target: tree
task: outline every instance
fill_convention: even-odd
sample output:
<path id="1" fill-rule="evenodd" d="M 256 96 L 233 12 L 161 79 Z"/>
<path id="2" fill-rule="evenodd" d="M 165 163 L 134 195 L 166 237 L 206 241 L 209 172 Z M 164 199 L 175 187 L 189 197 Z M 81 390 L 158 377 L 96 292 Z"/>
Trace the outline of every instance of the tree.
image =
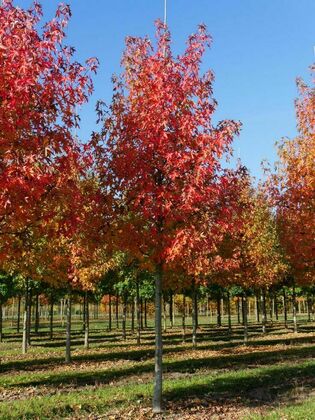
<path id="1" fill-rule="evenodd" d="M 224 177 L 220 184 L 222 157 L 228 152 L 234 135 L 238 133 L 239 124 L 232 121 L 222 121 L 215 127 L 211 121 L 217 104 L 212 97 L 212 71 L 200 76 L 201 59 L 210 39 L 205 27 L 201 25 L 197 33 L 189 37 L 186 50 L 183 55 L 174 58 L 171 52 L 169 31 L 161 22 L 157 22 L 157 46 L 155 50 L 149 39 L 128 37 L 123 58 L 124 72 L 120 78 L 114 78 L 114 95 L 109 115 L 105 120 L 101 136 L 95 136 L 93 142 L 99 161 L 100 182 L 105 192 L 111 189 L 116 205 L 118 231 L 125 240 L 123 249 L 141 258 L 146 267 L 155 273 L 155 328 L 156 334 L 155 357 L 155 382 L 153 404 L 154 412 L 161 412 L 162 378 L 162 349 L 161 300 L 163 276 L 167 263 L 182 257 L 182 251 L 189 251 L 200 234 L 195 232 L 193 220 L 205 202 L 211 208 L 219 189 L 224 188 Z"/>
<path id="2" fill-rule="evenodd" d="M 41 6 L 36 1 L 31 9 L 27 10 L 13 6 L 12 0 L 4 0 L 0 8 L 0 172 L 0 233 L 1 237 L 0 254 L 0 263 L 15 262 L 24 260 L 30 268 L 34 244 L 38 246 L 47 222 L 58 212 L 58 199 L 61 192 L 71 191 L 69 178 L 74 166 L 79 152 L 72 132 L 74 127 L 78 126 L 78 117 L 75 111 L 76 106 L 86 102 L 93 88 L 89 70 L 96 71 L 96 61 L 90 58 L 85 66 L 73 60 L 74 49 L 63 45 L 65 35 L 64 31 L 70 16 L 69 6 L 61 5 L 57 9 L 55 18 L 45 24 L 42 31 L 38 29 L 42 14 Z"/>
<path id="3" fill-rule="evenodd" d="M 314 283 L 314 245 L 315 227 L 314 223 L 315 201 L 314 191 L 315 185 L 315 116 L 315 88 L 307 86 L 300 78 L 297 83 L 300 95 L 296 102 L 296 108 L 298 136 L 292 140 L 284 139 L 278 146 L 279 161 L 274 175 L 270 177 L 269 188 L 275 200 L 276 210 L 281 242 L 291 266 L 292 274 L 296 282 L 305 285 Z M 311 69 L 313 75 L 315 70 L 314 65 Z"/>

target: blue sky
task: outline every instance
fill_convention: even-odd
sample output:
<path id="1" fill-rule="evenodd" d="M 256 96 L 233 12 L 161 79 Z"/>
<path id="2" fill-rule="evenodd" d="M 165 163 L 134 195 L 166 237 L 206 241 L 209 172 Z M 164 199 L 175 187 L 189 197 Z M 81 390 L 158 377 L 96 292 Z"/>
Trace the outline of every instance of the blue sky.
<path id="1" fill-rule="evenodd" d="M 168 0 L 168 22 L 172 35 L 174 52 L 178 53 L 183 50 L 187 36 L 194 31 L 199 23 L 205 23 L 213 38 L 212 49 L 205 54 L 203 65 L 204 70 L 211 68 L 215 74 L 214 95 L 219 104 L 215 120 L 229 118 L 242 121 L 243 125 L 241 135 L 235 142 L 235 156 L 239 155 L 255 177 L 261 176 L 260 162 L 265 158 L 272 162 L 276 157 L 274 143 L 282 137 L 293 137 L 296 133 L 295 124 L 294 100 L 297 94 L 295 83 L 295 78 L 299 75 L 309 81 L 308 67 L 314 60 L 315 30 L 315 0 Z M 120 72 L 120 60 L 126 35 L 154 37 L 154 19 L 163 17 L 164 0 L 69 0 L 73 15 L 67 31 L 68 37 L 67 43 L 75 47 L 77 51 L 76 58 L 81 61 L 90 56 L 97 56 L 102 64 L 95 79 L 95 92 L 89 104 L 81 109 L 82 127 L 80 133 L 82 138 L 87 139 L 91 131 L 96 128 L 94 106 L 98 98 L 110 102 L 112 92 L 110 79 L 112 74 Z M 50 18 L 58 2 L 54 0 L 42 0 L 45 16 Z M 25 0 L 16 0 L 15 4 L 25 7 L 30 5 L 31 1 Z"/>

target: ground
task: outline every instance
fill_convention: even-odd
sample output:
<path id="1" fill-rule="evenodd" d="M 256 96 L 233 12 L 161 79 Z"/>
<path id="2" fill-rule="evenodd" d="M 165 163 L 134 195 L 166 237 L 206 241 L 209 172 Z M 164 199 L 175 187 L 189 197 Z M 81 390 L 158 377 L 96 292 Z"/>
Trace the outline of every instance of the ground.
<path id="1" fill-rule="evenodd" d="M 178 327 L 168 329 L 164 336 L 164 414 L 153 417 L 157 419 L 309 419 L 315 419 L 315 324 L 301 320 L 298 334 L 284 328 L 282 323 L 269 325 L 267 334 L 263 335 L 259 325 L 252 323 L 249 329 L 250 339 L 247 346 L 243 346 L 242 325 L 234 326 L 232 334 L 228 334 L 226 327 L 208 326 L 203 319 L 198 334 L 198 345 L 196 349 L 192 349 L 188 327 L 186 341 L 182 342 L 182 330 Z M 154 366 L 154 337 L 152 327 L 142 332 L 142 345 L 136 346 L 136 336 L 130 332 L 124 342 L 119 331 L 108 332 L 105 323 L 94 319 L 91 324 L 91 343 L 89 351 L 83 348 L 83 336 L 80 322 L 74 325 L 72 348 L 73 363 L 64 364 L 64 330 L 56 325 L 53 341 L 48 340 L 47 328 L 43 325 L 38 336 L 33 335 L 31 346 L 27 355 L 21 355 L 21 334 L 17 334 L 9 325 L 5 330 L 4 342 L 0 344 L 1 365 L 0 388 L 0 419 L 43 419 L 47 418 L 62 419 L 153 419 L 151 408 L 152 381 Z"/>

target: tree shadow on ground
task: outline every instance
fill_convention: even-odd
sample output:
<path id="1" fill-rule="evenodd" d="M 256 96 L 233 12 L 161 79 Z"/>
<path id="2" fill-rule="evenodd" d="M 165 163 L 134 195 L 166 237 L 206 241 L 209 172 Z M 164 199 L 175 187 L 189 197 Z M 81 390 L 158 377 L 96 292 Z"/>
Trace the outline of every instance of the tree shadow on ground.
<path id="1" fill-rule="evenodd" d="M 315 363 L 306 363 L 295 366 L 274 366 L 262 369 L 256 369 L 252 371 L 245 371 L 243 375 L 223 375 L 216 378 L 205 378 L 203 382 L 196 384 L 189 385 L 186 381 L 169 390 L 164 393 L 165 399 L 179 403 L 183 403 L 195 397 L 201 398 L 206 397 L 211 401 L 219 399 L 221 403 L 238 400 L 243 406 L 250 407 L 256 407 L 277 404 L 285 399 L 288 400 L 292 395 L 292 391 L 299 386 L 303 386 L 306 391 L 311 392 L 315 389 Z"/>
<path id="2" fill-rule="evenodd" d="M 315 346 L 297 349 L 291 348 L 286 350 L 280 349 L 276 351 L 268 352 L 260 352 L 242 353 L 238 354 L 199 358 L 193 358 L 182 360 L 173 360 L 165 361 L 164 366 L 164 371 L 167 376 L 186 374 L 189 376 L 200 370 L 204 370 L 216 372 L 219 370 L 227 370 L 235 371 L 247 368 L 253 369 L 271 364 L 287 362 L 305 361 L 315 355 Z M 147 374 L 151 377 L 154 367 L 153 362 L 145 363 L 118 369 L 114 369 L 83 371 L 67 371 L 47 373 L 44 378 L 38 378 L 30 376 L 27 381 L 15 382 L 11 385 L 23 387 L 44 385 L 49 386 L 65 385 L 69 384 L 77 386 L 82 386 L 98 384 L 104 384 L 125 378 L 127 382 L 135 381 L 134 376 L 138 376 L 142 374 Z M 86 359 L 80 357 L 76 357 L 76 361 L 82 361 Z"/>

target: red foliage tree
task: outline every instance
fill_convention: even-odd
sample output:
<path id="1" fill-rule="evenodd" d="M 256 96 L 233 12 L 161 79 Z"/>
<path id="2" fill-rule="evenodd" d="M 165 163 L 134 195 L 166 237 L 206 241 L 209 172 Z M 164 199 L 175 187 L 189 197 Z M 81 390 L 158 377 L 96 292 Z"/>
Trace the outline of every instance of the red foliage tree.
<path id="1" fill-rule="evenodd" d="M 120 233 L 125 238 L 124 249 L 137 255 L 141 254 L 155 272 L 156 341 L 155 364 L 155 386 L 153 404 L 155 413 L 161 411 L 162 373 L 161 296 L 163 274 L 167 263 L 181 257 L 182 252 L 195 246 L 200 237 L 194 222 L 201 208 L 208 204 L 213 209 L 218 191 L 225 188 L 221 168 L 221 158 L 229 151 L 233 136 L 239 131 L 239 124 L 232 121 L 222 121 L 215 127 L 211 120 L 217 104 L 212 97 L 213 74 L 209 71 L 201 77 L 200 72 L 201 59 L 210 39 L 204 26 L 200 26 L 197 33 L 189 37 L 186 50 L 182 56 L 173 57 L 170 47 L 170 35 L 164 24 L 157 22 L 157 46 L 155 50 L 148 38 L 128 38 L 122 62 L 124 69 L 122 77 L 114 80 L 114 95 L 109 117 L 105 120 L 102 138 L 106 141 L 105 153 L 101 144 L 95 142 L 96 153 L 100 162 L 100 177 L 104 190 L 111 188 L 117 204 L 117 217 Z"/>
<path id="2" fill-rule="evenodd" d="M 58 200 L 72 193 L 73 180 L 71 175 L 75 168 L 80 151 L 73 136 L 73 128 L 79 123 L 75 110 L 76 106 L 85 102 L 92 90 L 92 83 L 89 73 L 97 67 L 94 59 L 88 60 L 85 66 L 72 60 L 74 49 L 63 45 L 65 35 L 64 30 L 70 16 L 70 7 L 62 5 L 58 7 L 55 18 L 45 24 L 41 32 L 38 28 L 42 14 L 41 7 L 36 1 L 31 9 L 25 10 L 14 6 L 12 1 L 5 0 L 0 7 L 0 232 L 1 236 L 0 261 L 4 264 L 8 259 L 16 261 L 25 258 L 25 253 L 44 233 L 45 223 L 59 211 Z"/>
<path id="3" fill-rule="evenodd" d="M 315 167 L 314 163 L 315 159 L 315 91 L 314 87 L 307 86 L 302 80 L 298 80 L 298 85 L 300 96 L 296 102 L 297 125 L 299 133 L 295 139 L 284 139 L 278 147 L 279 160 L 275 175 L 269 178 L 269 187 L 273 194 L 277 211 L 277 217 L 281 241 L 292 270 L 292 274 L 297 282 L 301 284 L 314 284 L 314 261 L 315 249 L 314 245 L 315 227 L 314 223 L 315 201 Z M 314 66 L 312 72 L 314 76 Z"/>

